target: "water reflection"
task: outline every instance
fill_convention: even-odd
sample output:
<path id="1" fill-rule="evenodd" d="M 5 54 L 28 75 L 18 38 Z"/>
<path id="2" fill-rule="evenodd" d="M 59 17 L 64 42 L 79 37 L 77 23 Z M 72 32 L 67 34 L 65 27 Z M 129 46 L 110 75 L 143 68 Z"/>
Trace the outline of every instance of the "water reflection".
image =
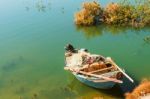
<path id="1" fill-rule="evenodd" d="M 94 26 L 86 27 L 80 26 L 76 26 L 77 31 L 81 32 L 88 38 L 90 38 L 102 35 L 103 31 L 104 30 L 102 30 L 104 26 L 100 25 L 101 26 Z"/>
<path id="2" fill-rule="evenodd" d="M 91 26 L 87 27 L 81 26 L 76 26 L 76 30 L 83 33 L 85 36 L 85 37 L 89 39 L 89 38 L 98 37 L 96 36 L 101 36 L 105 33 L 109 33 L 113 35 L 125 34 L 129 32 L 127 31 L 132 31 L 134 33 L 138 34 L 140 32 L 145 30 L 146 32 L 147 30 L 150 31 L 150 29 L 146 27 L 144 28 L 140 28 L 126 27 L 116 26 L 104 25 L 100 25 L 98 26 Z"/>

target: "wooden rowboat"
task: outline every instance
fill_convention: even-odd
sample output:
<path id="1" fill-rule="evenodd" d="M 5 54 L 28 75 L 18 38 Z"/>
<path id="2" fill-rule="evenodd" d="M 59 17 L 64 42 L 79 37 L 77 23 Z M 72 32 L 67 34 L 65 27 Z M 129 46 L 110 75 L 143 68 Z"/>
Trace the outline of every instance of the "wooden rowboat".
<path id="1" fill-rule="evenodd" d="M 121 80 L 123 76 L 125 76 L 130 79 L 133 83 L 133 80 L 121 69 L 117 66 L 113 60 L 109 57 L 106 58 L 100 55 L 91 54 L 85 50 L 83 49 L 78 50 L 74 49 L 72 45 L 69 45 L 72 47 L 66 49 L 65 58 L 66 66 L 64 68 L 65 70 L 69 70 L 79 81 L 87 85 L 95 88 L 106 89 L 112 88 L 115 84 L 119 83 L 123 83 L 123 81 Z"/>

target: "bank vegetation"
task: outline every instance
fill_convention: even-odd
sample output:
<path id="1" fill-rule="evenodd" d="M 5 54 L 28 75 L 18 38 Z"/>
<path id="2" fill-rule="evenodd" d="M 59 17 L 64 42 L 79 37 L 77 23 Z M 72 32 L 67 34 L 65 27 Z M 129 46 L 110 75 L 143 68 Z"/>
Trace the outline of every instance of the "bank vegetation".
<path id="1" fill-rule="evenodd" d="M 137 2 L 133 3 L 129 2 L 129 0 L 123 0 L 122 2 L 116 3 L 112 2 L 108 4 L 104 7 L 101 6 L 100 3 L 96 2 L 97 1 L 88 2 L 84 2 L 82 5 L 82 9 L 78 12 L 75 13 L 75 20 L 74 20 L 76 25 L 87 26 L 102 24 L 114 25 L 127 26 L 139 27 L 143 27 L 147 25 L 150 25 L 150 1 L 148 0 L 134 0 Z"/>

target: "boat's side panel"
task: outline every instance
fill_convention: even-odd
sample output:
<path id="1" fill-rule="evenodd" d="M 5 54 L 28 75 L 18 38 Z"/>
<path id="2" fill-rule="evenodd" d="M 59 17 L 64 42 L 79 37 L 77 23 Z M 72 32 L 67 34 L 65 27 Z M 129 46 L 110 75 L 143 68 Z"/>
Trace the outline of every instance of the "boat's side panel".
<path id="1" fill-rule="evenodd" d="M 89 80 L 85 78 L 82 78 L 82 77 L 75 74 L 75 76 L 78 80 L 87 85 L 95 88 L 103 89 L 107 89 L 112 88 L 115 84 L 115 83 L 110 81 L 106 82 L 94 82 Z"/>

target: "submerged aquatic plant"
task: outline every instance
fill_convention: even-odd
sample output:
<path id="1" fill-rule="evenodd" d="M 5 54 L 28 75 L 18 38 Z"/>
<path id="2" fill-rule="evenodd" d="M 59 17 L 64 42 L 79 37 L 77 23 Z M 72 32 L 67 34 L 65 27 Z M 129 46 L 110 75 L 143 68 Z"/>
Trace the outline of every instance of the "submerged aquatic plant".
<path id="1" fill-rule="evenodd" d="M 147 43 L 150 43 L 150 36 L 146 36 L 143 40 Z"/>
<path id="2" fill-rule="evenodd" d="M 75 23 L 78 25 L 85 25 L 83 26 L 95 25 L 95 23 L 103 22 L 104 23 L 114 25 L 130 26 L 139 27 L 144 27 L 146 25 L 150 25 L 150 1 L 146 0 L 140 1 L 142 0 L 135 0 L 135 4 L 133 4 L 127 0 L 123 0 L 122 2 L 118 3 L 109 3 L 106 7 L 102 8 L 98 3 L 94 1 L 92 2 L 87 2 L 83 3 L 83 7 L 82 8 L 79 12 L 75 13 Z"/>

